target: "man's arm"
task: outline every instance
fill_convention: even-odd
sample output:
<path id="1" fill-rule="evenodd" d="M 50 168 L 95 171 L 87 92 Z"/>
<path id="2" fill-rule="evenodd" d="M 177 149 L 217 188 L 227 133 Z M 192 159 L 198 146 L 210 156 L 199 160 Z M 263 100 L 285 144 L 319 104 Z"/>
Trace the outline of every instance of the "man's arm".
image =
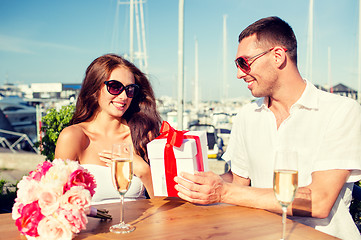
<path id="1" fill-rule="evenodd" d="M 219 176 L 211 172 L 205 173 L 201 172 L 196 174 L 182 173 L 181 176 L 191 181 L 191 182 L 178 177 L 174 178 L 178 184 L 176 187 L 179 197 L 194 203 L 205 204 L 220 202 L 256 208 L 265 209 L 273 212 L 282 213 L 280 205 L 274 196 L 273 189 L 269 188 L 256 188 L 248 186 L 249 180 L 233 174 L 233 183 L 226 182 Z M 305 187 L 299 189 L 294 202 L 288 209 L 288 214 L 293 215 L 310 216 L 319 218 L 323 218 L 327 217 L 341 190 L 349 174 L 349 170 L 326 170 L 312 173 L 312 183 Z"/>
<path id="2" fill-rule="evenodd" d="M 226 182 L 233 182 L 233 174 L 231 170 L 230 169 L 225 173 L 220 175 L 221 178 Z M 245 185 L 249 185 L 249 183 L 247 184 L 246 182 Z"/>
<path id="3" fill-rule="evenodd" d="M 342 188 L 350 175 L 350 171 L 348 170 L 335 169 L 333 170 L 319 171 L 312 173 L 312 183 L 306 187 L 302 187 L 298 190 L 294 201 L 292 205 L 292 211 L 293 215 L 304 216 L 310 216 L 320 218 L 326 218 L 329 214 Z"/>

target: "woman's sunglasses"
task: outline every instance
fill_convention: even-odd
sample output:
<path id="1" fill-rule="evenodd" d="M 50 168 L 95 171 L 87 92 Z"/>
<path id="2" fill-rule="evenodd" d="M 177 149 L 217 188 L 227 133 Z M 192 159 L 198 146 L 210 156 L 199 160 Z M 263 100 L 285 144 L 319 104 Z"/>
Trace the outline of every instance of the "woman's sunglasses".
<path id="1" fill-rule="evenodd" d="M 245 73 L 247 74 L 251 71 L 251 67 L 250 67 L 253 62 L 257 59 L 272 51 L 275 48 L 270 48 L 270 49 L 254 56 L 249 58 L 242 57 L 242 56 L 236 59 L 235 62 L 237 67 Z M 282 48 L 286 53 L 287 49 L 286 48 Z"/>
<path id="2" fill-rule="evenodd" d="M 106 81 L 103 83 L 107 86 L 107 90 L 110 94 L 114 95 L 118 95 L 122 93 L 125 90 L 127 97 L 132 98 L 133 98 L 137 95 L 139 88 L 140 87 L 136 84 L 131 84 L 127 86 L 124 86 L 121 82 L 114 80 L 108 80 L 110 81 Z"/>

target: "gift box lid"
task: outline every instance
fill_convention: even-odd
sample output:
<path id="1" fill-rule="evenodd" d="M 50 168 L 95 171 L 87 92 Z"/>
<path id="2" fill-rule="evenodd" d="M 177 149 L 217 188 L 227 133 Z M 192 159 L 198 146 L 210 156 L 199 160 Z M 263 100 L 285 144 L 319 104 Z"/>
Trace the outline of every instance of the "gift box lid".
<path id="1" fill-rule="evenodd" d="M 196 143 L 194 139 L 185 139 L 184 138 L 182 146 L 178 148 L 173 146 L 173 150 L 176 158 L 193 158 L 197 153 L 197 148 Z M 163 159 L 164 157 L 164 150 L 167 140 L 168 139 L 154 139 L 154 140 L 150 142 L 147 144 L 148 156 L 149 159 L 156 159 L 160 158 Z M 184 135 L 198 136 L 202 145 L 203 148 L 207 148 L 207 143 L 206 132 L 204 131 L 189 131 Z M 202 152 L 204 152 L 204 149 L 202 149 Z"/>
<path id="2" fill-rule="evenodd" d="M 196 145 L 194 139 L 184 139 L 182 144 L 180 148 L 174 147 L 173 148 L 174 154 L 176 158 L 193 158 L 197 153 Z M 148 158 L 151 159 L 164 158 L 164 151 L 167 140 L 165 139 L 156 139 L 147 144 L 148 154 Z"/>
<path id="3" fill-rule="evenodd" d="M 198 136 L 200 139 L 201 143 L 204 143 L 206 147 L 207 145 L 208 147 L 207 139 L 207 135 L 206 131 L 187 131 L 189 132 L 185 133 L 185 135 L 196 136 Z"/>

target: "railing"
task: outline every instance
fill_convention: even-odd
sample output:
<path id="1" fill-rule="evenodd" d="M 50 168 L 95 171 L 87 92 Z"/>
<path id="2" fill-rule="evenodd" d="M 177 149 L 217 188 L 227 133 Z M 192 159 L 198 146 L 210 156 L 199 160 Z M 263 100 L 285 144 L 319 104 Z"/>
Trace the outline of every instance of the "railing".
<path id="1" fill-rule="evenodd" d="M 5 147 L 9 148 L 12 152 L 16 153 L 15 147 L 16 148 L 19 150 L 20 150 L 19 145 L 21 142 L 25 142 L 29 144 L 32 149 L 38 154 L 39 154 L 39 151 L 34 145 L 30 139 L 26 134 L 0 129 L 0 133 L 8 134 L 9 135 L 18 137 L 18 138 L 15 142 L 11 144 L 5 137 L 0 137 L 0 144 L 4 147 Z"/>
<path id="2" fill-rule="evenodd" d="M 0 144 L 3 146 L 1 147 L 8 148 L 13 152 L 17 152 L 16 151 L 12 149 L 10 142 L 5 138 L 4 137 L 0 137 Z"/>

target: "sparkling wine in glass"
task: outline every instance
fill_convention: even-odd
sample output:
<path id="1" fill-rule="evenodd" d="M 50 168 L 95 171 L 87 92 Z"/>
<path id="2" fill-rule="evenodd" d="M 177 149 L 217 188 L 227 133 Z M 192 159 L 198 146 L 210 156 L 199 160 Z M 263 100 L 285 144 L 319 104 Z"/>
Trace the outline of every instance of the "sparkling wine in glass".
<path id="1" fill-rule="evenodd" d="M 116 189 L 120 194 L 121 200 L 120 223 L 110 227 L 110 231 L 114 233 L 128 233 L 134 231 L 135 227 L 128 224 L 125 224 L 124 219 L 124 195 L 128 190 L 130 186 L 133 175 L 133 156 L 132 145 L 127 143 L 122 143 L 120 144 L 113 144 L 112 150 L 112 154 L 111 161 L 112 159 L 111 172 L 112 176 L 113 184 Z"/>
<path id="2" fill-rule="evenodd" d="M 287 211 L 287 207 L 291 204 L 294 199 L 298 186 L 298 157 L 297 152 L 293 151 L 278 151 L 276 153 L 274 171 L 274 175 L 273 188 L 276 198 L 280 204 L 282 208 L 282 221 L 283 227 L 282 236 L 281 240 L 285 240 L 286 220 Z"/>

